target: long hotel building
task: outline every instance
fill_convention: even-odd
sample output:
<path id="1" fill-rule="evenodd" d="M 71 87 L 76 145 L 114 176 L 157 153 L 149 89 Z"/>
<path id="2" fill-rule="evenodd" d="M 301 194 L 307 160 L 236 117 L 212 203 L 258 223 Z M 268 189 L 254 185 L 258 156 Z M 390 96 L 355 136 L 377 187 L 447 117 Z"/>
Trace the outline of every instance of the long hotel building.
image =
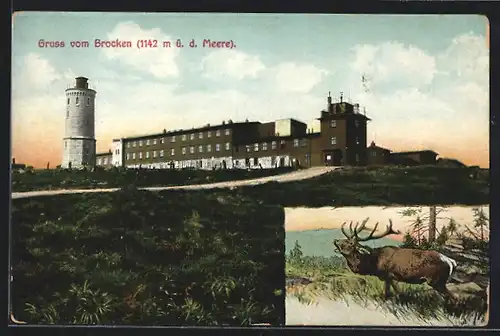
<path id="1" fill-rule="evenodd" d="M 198 128 L 170 131 L 164 130 L 160 133 L 113 140 L 113 148 L 107 153 L 96 154 L 96 165 L 101 166 L 125 166 L 129 168 L 156 168 L 161 169 L 190 167 L 201 169 L 226 168 L 269 168 L 295 165 L 305 167 L 328 165 L 365 165 L 367 161 L 367 123 L 370 119 L 359 111 L 359 104 L 353 104 L 343 101 L 342 94 L 338 103 L 333 103 L 330 94 L 327 99 L 327 108 L 320 112 L 320 132 L 311 132 L 305 123 L 294 119 L 285 119 L 263 123 L 256 121 L 234 122 L 230 121 L 217 125 L 208 125 Z"/>

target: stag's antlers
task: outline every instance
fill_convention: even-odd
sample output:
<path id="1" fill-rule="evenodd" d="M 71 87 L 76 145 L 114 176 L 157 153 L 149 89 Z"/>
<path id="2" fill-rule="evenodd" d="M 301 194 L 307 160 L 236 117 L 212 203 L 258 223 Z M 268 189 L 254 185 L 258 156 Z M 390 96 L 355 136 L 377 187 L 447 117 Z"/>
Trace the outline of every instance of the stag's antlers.
<path id="1" fill-rule="evenodd" d="M 357 223 L 353 229 L 351 220 L 349 227 L 350 233 L 347 233 L 345 230 L 346 222 L 343 223 L 341 227 L 342 233 L 347 237 L 345 238 L 355 240 L 358 242 L 363 242 L 371 240 L 379 239 L 391 234 L 400 234 L 401 232 L 392 228 L 393 224 L 391 219 L 389 219 L 389 224 L 384 232 L 375 235 L 375 231 L 376 231 L 379 224 L 378 221 L 368 236 L 364 237 L 359 237 L 360 232 L 367 229 L 366 224 L 370 218 L 368 216 L 361 224 Z"/>

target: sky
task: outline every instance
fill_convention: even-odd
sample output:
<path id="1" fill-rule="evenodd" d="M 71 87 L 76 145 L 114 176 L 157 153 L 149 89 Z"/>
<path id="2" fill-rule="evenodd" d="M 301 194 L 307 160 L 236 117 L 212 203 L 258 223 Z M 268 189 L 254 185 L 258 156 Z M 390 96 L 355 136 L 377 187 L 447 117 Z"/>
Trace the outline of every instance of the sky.
<path id="1" fill-rule="evenodd" d="M 372 120 L 368 125 L 368 144 L 373 140 L 378 145 L 395 151 L 432 149 L 444 157 L 456 158 L 467 164 L 489 167 L 489 71 L 488 22 L 486 17 L 477 15 L 387 15 L 275 14 L 222 14 L 19 12 L 13 16 L 12 62 L 12 155 L 17 161 L 38 167 L 61 164 L 64 132 L 65 104 L 65 89 L 74 84 L 74 77 L 85 76 L 96 91 L 96 135 L 98 152 L 108 151 L 114 138 L 132 136 L 220 123 L 224 120 L 265 122 L 290 117 L 306 122 L 318 132 L 320 127 L 315 120 L 326 106 L 328 91 L 336 100 L 343 91 L 345 100 L 359 103 Z M 184 48 L 136 48 L 136 41 L 142 39 L 166 41 L 182 40 Z M 131 40 L 134 48 L 95 48 L 94 39 L 114 40 Z M 215 41 L 233 41 L 235 48 L 202 48 L 203 38 Z M 40 47 L 38 42 L 42 41 L 65 41 L 65 48 Z M 90 48 L 71 48 L 70 41 L 89 41 Z M 196 40 L 197 48 L 189 48 L 190 39 Z"/>

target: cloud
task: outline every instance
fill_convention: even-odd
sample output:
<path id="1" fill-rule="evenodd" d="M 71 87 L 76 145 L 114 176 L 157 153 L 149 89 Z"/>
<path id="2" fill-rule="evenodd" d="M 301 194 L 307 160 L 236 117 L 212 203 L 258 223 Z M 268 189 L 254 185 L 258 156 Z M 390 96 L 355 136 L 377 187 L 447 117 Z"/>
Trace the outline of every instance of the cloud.
<path id="1" fill-rule="evenodd" d="M 325 76 L 328 75 L 328 71 L 319 68 L 311 64 L 299 64 L 291 62 L 278 64 L 272 71 L 274 83 L 273 84 L 278 90 L 286 92 L 307 93 L 311 91 L 316 85 L 320 83 Z"/>
<path id="2" fill-rule="evenodd" d="M 149 30 L 141 28 L 138 24 L 131 22 L 126 22 L 118 24 L 108 35 L 109 40 L 118 39 L 122 41 L 132 41 L 132 48 L 104 48 L 103 53 L 108 60 L 115 60 L 125 65 L 150 74 L 158 78 L 176 77 L 179 76 L 179 69 L 176 60 L 179 54 L 179 49 L 173 46 L 174 42 L 171 37 L 164 33 L 161 29 L 155 28 Z M 158 48 L 144 48 L 138 49 L 135 43 L 139 40 L 156 40 Z M 163 47 L 163 41 L 172 41 L 172 48 L 166 48 Z"/>
<path id="3" fill-rule="evenodd" d="M 26 86 L 30 89 L 39 90 L 45 90 L 49 88 L 54 81 L 58 80 L 62 77 L 49 62 L 38 54 L 34 53 L 30 53 L 23 58 L 22 72 L 19 77 L 17 76 L 13 76 L 14 84 L 15 87 Z"/>
<path id="4" fill-rule="evenodd" d="M 431 83 L 437 73 L 436 62 L 435 58 L 424 51 L 414 46 L 405 46 L 404 44 L 396 42 L 386 42 L 379 45 L 364 44 L 355 46 L 352 50 L 353 54 L 353 61 L 349 64 L 358 80 L 363 76 L 368 80 L 372 89 L 377 89 L 378 85 L 388 84 L 400 86 L 415 86 L 419 87 Z"/>
<path id="5" fill-rule="evenodd" d="M 240 80 L 246 78 L 255 78 L 266 68 L 258 56 L 234 50 L 218 50 L 208 54 L 203 59 L 201 63 L 202 70 L 205 76 L 214 79 L 221 79 L 234 78 Z"/>
<path id="6" fill-rule="evenodd" d="M 489 86 L 489 50 L 484 36 L 480 36 L 469 33 L 455 37 L 449 47 L 438 57 L 439 65 L 447 75 L 458 77 L 462 81 L 473 81 L 483 86 Z"/>
<path id="7" fill-rule="evenodd" d="M 367 109 L 367 113 L 373 120 L 368 131 L 369 142 L 374 139 L 381 145 L 397 150 L 424 149 L 433 149 L 445 156 L 454 156 L 467 162 L 488 164 L 489 123 L 489 92 L 488 73 L 489 63 L 487 46 L 483 37 L 470 34 L 455 37 L 448 46 L 444 46 L 443 51 L 433 56 L 415 47 L 406 47 L 402 44 L 389 42 L 378 45 L 361 45 L 353 49 L 354 59 L 351 65 L 351 83 L 359 82 L 358 74 L 367 74 L 371 84 L 370 91 L 358 86 L 353 95 Z M 384 85 L 389 89 L 381 90 Z M 460 151 L 454 148 L 461 147 Z"/>

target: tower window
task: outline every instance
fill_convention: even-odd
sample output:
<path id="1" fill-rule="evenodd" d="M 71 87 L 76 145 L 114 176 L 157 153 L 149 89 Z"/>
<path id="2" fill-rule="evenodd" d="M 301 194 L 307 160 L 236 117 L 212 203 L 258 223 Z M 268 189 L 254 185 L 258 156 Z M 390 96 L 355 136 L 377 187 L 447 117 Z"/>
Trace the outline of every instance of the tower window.
<path id="1" fill-rule="evenodd" d="M 76 97 L 76 105 L 80 104 L 79 103 L 79 97 Z"/>
<path id="2" fill-rule="evenodd" d="M 87 100 L 87 105 L 90 105 L 90 97 L 88 97 Z"/>
<path id="3" fill-rule="evenodd" d="M 337 140 L 336 137 L 331 137 L 331 145 L 336 145 L 337 144 Z"/>
<path id="4" fill-rule="evenodd" d="M 70 98 L 67 98 L 67 103 L 69 106 L 70 102 Z"/>

